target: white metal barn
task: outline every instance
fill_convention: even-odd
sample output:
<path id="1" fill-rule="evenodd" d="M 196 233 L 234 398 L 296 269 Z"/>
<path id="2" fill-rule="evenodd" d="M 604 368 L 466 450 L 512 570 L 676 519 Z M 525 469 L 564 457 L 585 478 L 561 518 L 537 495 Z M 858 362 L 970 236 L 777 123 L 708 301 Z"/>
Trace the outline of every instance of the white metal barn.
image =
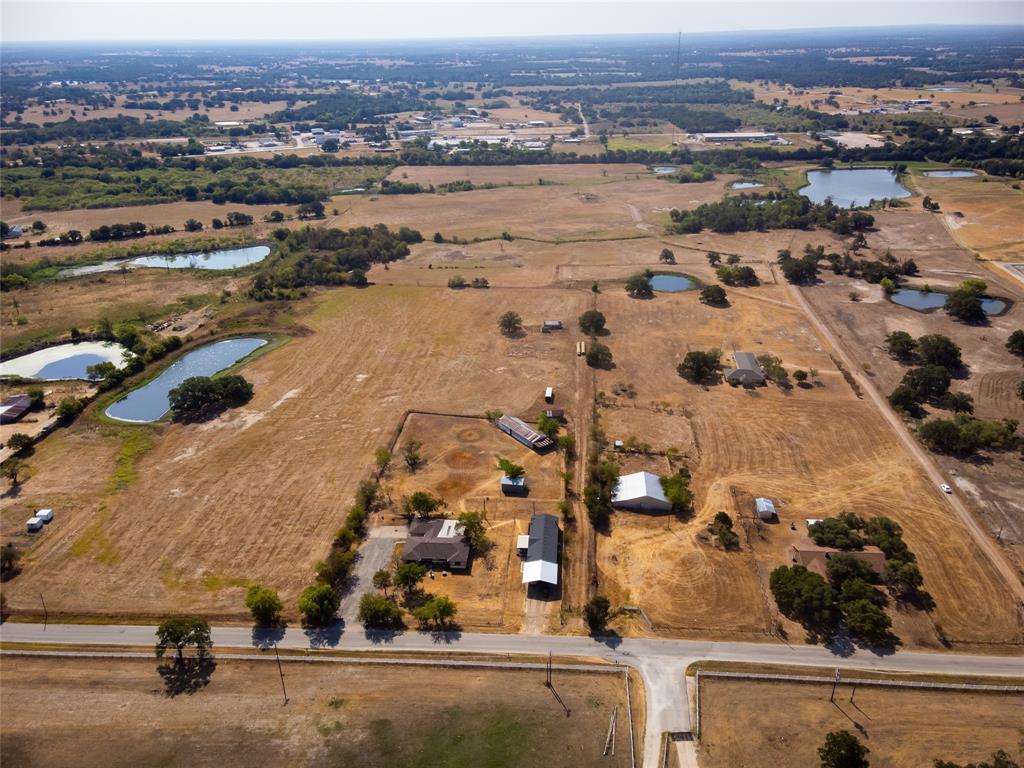
<path id="1" fill-rule="evenodd" d="M 671 504 L 666 497 L 658 476 L 650 472 L 643 471 L 621 476 L 612 497 L 612 506 L 618 508 L 633 509 L 649 511 L 671 511 Z"/>

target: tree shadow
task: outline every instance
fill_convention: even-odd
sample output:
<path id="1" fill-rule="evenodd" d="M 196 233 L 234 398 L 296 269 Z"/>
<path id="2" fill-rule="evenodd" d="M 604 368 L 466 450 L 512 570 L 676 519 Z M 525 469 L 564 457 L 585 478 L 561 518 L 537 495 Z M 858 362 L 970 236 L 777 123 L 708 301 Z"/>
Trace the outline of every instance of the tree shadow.
<path id="1" fill-rule="evenodd" d="M 456 643 L 460 641 L 462 637 L 462 629 L 457 623 L 450 623 L 442 628 L 436 628 L 429 630 L 429 634 L 433 642 L 437 645 L 448 645 Z"/>
<path id="2" fill-rule="evenodd" d="M 0 496 L 0 498 L 16 498 L 20 495 L 22 487 L 20 481 L 19 483 L 9 486 L 7 490 Z"/>
<path id="3" fill-rule="evenodd" d="M 344 630 L 344 621 L 340 619 L 322 627 L 314 626 L 308 626 L 303 629 L 303 633 L 307 636 L 311 648 L 319 648 L 332 647 L 336 646 L 339 642 Z"/>
<path id="4" fill-rule="evenodd" d="M 164 682 L 166 696 L 172 698 L 182 694 L 190 695 L 195 693 L 209 684 L 211 676 L 216 667 L 216 662 L 214 658 L 206 653 L 193 657 L 185 657 L 180 660 L 176 658 L 158 665 L 157 670 Z"/>
<path id="5" fill-rule="evenodd" d="M 402 634 L 406 631 L 406 626 L 397 624 L 392 627 L 364 627 L 364 636 L 367 640 L 375 645 L 389 644 L 394 642 L 395 638 Z"/>
<path id="6" fill-rule="evenodd" d="M 286 632 L 286 625 L 282 623 L 274 626 L 253 626 L 251 633 L 251 641 L 253 646 L 262 650 L 271 648 L 281 641 L 284 637 Z"/>
<path id="7" fill-rule="evenodd" d="M 614 650 L 620 647 L 623 641 L 623 637 L 619 633 L 612 629 L 603 628 L 600 634 L 592 635 L 594 641 Z"/>
<path id="8" fill-rule="evenodd" d="M 857 641 L 857 646 L 872 653 L 877 656 L 889 656 L 893 655 L 898 647 L 902 645 L 902 641 L 892 631 L 888 631 L 883 635 L 871 640 L 860 638 Z"/>

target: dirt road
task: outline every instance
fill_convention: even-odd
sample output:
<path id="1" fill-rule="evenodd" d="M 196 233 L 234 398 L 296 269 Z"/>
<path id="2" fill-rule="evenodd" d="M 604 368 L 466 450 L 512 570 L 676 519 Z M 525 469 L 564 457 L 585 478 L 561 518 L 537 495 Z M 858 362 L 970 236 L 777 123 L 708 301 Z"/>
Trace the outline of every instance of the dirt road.
<path id="1" fill-rule="evenodd" d="M 878 409 L 910 453 L 917 461 L 932 483 L 936 493 L 942 495 L 971 535 L 977 545 L 1003 577 L 1020 605 L 1024 605 L 1024 586 L 1011 564 L 1007 561 L 998 545 L 981 526 L 958 497 L 941 493 L 937 486 L 947 481 L 936 464 L 874 386 L 870 380 L 852 360 L 830 329 L 814 313 L 798 287 L 787 283 L 790 293 L 821 336 L 835 352 L 861 389 Z"/>

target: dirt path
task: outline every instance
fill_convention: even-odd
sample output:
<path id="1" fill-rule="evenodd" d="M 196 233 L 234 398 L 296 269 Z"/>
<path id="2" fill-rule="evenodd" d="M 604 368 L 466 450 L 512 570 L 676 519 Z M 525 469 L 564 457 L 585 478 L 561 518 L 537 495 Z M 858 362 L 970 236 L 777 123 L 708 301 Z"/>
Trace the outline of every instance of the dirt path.
<path id="1" fill-rule="evenodd" d="M 581 119 L 585 138 L 590 138 L 591 134 L 589 124 L 586 117 L 583 112 L 581 103 L 577 103 L 576 106 Z"/>
<path id="2" fill-rule="evenodd" d="M 835 352 L 863 391 L 877 408 L 912 456 L 916 459 L 938 493 L 938 486 L 946 480 L 939 468 L 870 381 L 853 362 L 834 334 L 814 313 L 798 287 L 787 283 L 790 293 L 821 336 Z M 1006 581 L 1019 604 L 1024 606 L 1024 583 L 1018 578 L 1014 569 L 1004 556 L 997 543 L 993 541 L 958 497 L 954 495 L 941 494 L 967 529 L 978 546 Z"/>

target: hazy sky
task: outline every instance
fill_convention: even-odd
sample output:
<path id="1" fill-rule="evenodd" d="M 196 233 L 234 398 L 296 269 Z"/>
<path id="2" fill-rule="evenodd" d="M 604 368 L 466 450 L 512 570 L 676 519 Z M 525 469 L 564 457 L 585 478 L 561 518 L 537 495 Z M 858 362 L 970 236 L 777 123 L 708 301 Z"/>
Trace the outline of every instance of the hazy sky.
<path id="1" fill-rule="evenodd" d="M 426 0 L 361 2 L 302 0 L 298 2 L 252 0 L 143 0 L 95 2 L 88 0 L 0 0 L 3 41 L 230 40 L 347 40 L 644 33 L 776 29 L 933 24 L 1024 24 L 1024 0 L 973 0 L 922 2 L 918 0 L 827 0 L 783 2 L 772 0 L 678 0 L 674 2 L 509 2 L 505 0 L 473 0 L 469 2 L 430 2 Z"/>

